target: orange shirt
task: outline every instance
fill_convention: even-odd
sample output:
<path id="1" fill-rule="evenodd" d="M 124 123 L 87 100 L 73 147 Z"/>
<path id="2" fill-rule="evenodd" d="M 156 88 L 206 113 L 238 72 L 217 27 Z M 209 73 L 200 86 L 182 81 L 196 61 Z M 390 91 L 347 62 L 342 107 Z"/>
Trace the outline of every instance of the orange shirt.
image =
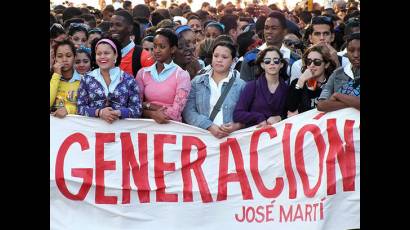
<path id="1" fill-rule="evenodd" d="M 136 75 L 132 74 L 132 58 L 134 50 L 135 47 L 134 47 L 123 57 L 122 58 L 120 65 L 120 69 L 130 74 L 130 75 L 135 77 Z M 149 51 L 143 50 L 142 49 L 141 57 L 140 55 L 139 59 L 141 66 L 141 68 L 146 67 L 148 67 L 154 64 L 155 62 L 154 58 L 152 56 Z M 138 73 L 138 68 L 137 71 Z"/>

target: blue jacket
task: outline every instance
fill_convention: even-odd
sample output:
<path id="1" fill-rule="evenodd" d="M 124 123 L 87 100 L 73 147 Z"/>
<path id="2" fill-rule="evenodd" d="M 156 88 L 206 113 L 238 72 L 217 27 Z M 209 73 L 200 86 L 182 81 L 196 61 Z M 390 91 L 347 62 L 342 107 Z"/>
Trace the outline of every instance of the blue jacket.
<path id="1" fill-rule="evenodd" d="M 184 109 L 183 114 L 185 122 L 191 125 L 199 127 L 203 129 L 208 129 L 213 123 L 209 117 L 211 112 L 210 109 L 210 89 L 209 78 L 211 71 L 209 71 L 203 74 L 197 75 L 191 82 L 191 90 L 188 97 L 188 100 Z M 240 73 L 236 70 L 230 70 L 232 71 L 236 71 L 236 78 L 221 107 L 223 115 L 223 122 L 226 123 L 233 122 L 233 112 L 235 108 L 237 101 L 239 100 L 240 94 L 244 87 L 246 83 L 240 77 Z M 226 87 L 227 83 L 223 83 L 222 87 L 222 91 L 224 91 Z"/>

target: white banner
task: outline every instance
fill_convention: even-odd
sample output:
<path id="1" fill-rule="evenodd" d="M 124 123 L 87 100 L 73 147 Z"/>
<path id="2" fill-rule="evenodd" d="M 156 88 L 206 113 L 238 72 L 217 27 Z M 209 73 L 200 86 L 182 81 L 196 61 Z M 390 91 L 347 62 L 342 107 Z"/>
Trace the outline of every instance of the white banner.
<path id="1" fill-rule="evenodd" d="M 119 229 L 123 230 L 152 229 L 262 229 L 342 230 L 360 227 L 360 112 L 353 109 L 345 109 L 325 114 L 314 110 L 292 117 L 270 127 L 262 129 L 250 128 L 237 131 L 226 138 L 218 140 L 205 130 L 175 122 L 160 126 L 151 120 L 135 119 L 117 121 L 110 125 L 99 119 L 76 116 L 71 116 L 61 119 L 50 117 L 51 140 L 50 159 L 50 219 L 51 229 L 85 229 L 90 230 Z"/>

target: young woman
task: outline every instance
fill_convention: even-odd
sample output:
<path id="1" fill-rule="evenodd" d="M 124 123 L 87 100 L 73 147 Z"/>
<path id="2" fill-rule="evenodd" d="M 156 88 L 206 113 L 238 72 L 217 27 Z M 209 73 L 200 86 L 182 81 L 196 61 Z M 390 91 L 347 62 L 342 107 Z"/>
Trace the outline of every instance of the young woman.
<path id="1" fill-rule="evenodd" d="M 83 76 L 91 70 L 91 52 L 88 48 L 84 47 L 80 47 L 80 48 L 76 50 L 75 61 L 74 67 L 77 72 Z"/>
<path id="2" fill-rule="evenodd" d="M 50 82 L 50 109 L 53 115 L 57 117 L 62 118 L 69 114 L 76 114 L 77 110 L 77 91 L 79 87 L 81 76 L 75 71 L 73 67 L 74 63 L 74 58 L 76 53 L 74 45 L 71 41 L 67 40 L 63 40 L 61 41 L 56 41 L 54 46 L 55 62 L 53 66 L 54 73 Z"/>
<path id="3" fill-rule="evenodd" d="M 85 75 L 81 81 L 78 93 L 78 114 L 91 117 L 98 117 L 109 123 L 119 119 L 128 118 L 137 118 L 141 116 L 141 101 L 139 97 L 139 92 L 137 84 L 133 77 L 120 69 L 118 66 L 121 61 L 121 46 L 118 41 L 111 38 L 104 38 L 99 40 L 92 49 L 92 54 L 95 58 L 98 68 Z"/>
<path id="4" fill-rule="evenodd" d="M 91 48 L 91 44 L 92 44 L 94 40 L 97 40 L 101 38 L 102 36 L 102 30 L 99 28 L 93 28 L 88 31 L 88 38 L 86 46 L 89 48 Z"/>
<path id="5" fill-rule="evenodd" d="M 224 33 L 224 25 L 218 22 L 212 21 L 207 24 L 206 23 L 205 30 L 205 37 L 208 38 L 215 38 Z"/>
<path id="6" fill-rule="evenodd" d="M 68 34 L 70 39 L 74 44 L 77 49 L 81 47 L 82 46 L 86 46 L 86 45 L 88 38 L 88 27 L 86 24 L 80 23 L 72 23 L 69 27 Z"/>
<path id="7" fill-rule="evenodd" d="M 156 61 L 153 65 L 139 70 L 136 77 L 140 91 L 140 95 L 143 100 L 143 111 L 144 117 L 152 118 L 158 123 L 162 124 L 172 120 L 181 122 L 182 120 L 181 113 L 185 106 L 186 102 L 191 86 L 189 73 L 177 65 L 172 60 L 172 56 L 176 51 L 178 43 L 178 39 L 176 35 L 171 29 L 161 28 L 156 31 L 154 38 L 154 57 Z"/>
<path id="8" fill-rule="evenodd" d="M 54 48 L 53 48 L 56 42 L 59 41 L 65 40 L 67 36 L 65 32 L 64 28 L 61 24 L 55 23 L 54 22 L 50 28 L 50 72 L 52 72 L 53 67 L 55 59 L 53 58 L 55 57 Z"/>
<path id="9" fill-rule="evenodd" d="M 260 69 L 261 75 L 258 76 L 256 80 L 248 82 L 243 91 L 237 104 L 233 114 L 233 120 L 244 124 L 248 127 L 255 125 L 270 125 L 280 121 L 286 117 L 286 112 L 285 107 L 288 90 L 288 86 L 280 75 L 280 71 L 282 68 L 286 68 L 286 63 L 280 50 L 274 47 L 268 47 L 259 53 L 256 60 L 256 64 Z"/>
<path id="10" fill-rule="evenodd" d="M 233 122 L 232 114 L 241 92 L 246 83 L 241 79 L 238 71 L 232 69 L 231 66 L 236 55 L 236 49 L 231 42 L 221 41 L 216 43 L 213 49 L 213 53 L 211 69 L 203 74 L 196 76 L 192 81 L 192 88 L 188 98 L 187 104 L 183 112 L 184 119 L 188 124 L 209 130 L 214 137 L 218 138 L 222 138 L 227 136 L 231 133 L 243 127 L 242 124 Z M 220 96 L 227 88 L 230 83 L 232 85 L 221 105 L 218 111 L 215 107 Z"/>
<path id="11" fill-rule="evenodd" d="M 336 68 L 336 65 L 330 55 L 328 48 L 321 44 L 313 46 L 306 50 L 303 56 L 303 60 L 302 74 L 300 78 L 294 79 L 291 83 L 287 104 L 288 116 L 292 116 L 298 113 L 301 113 L 316 108 L 318 101 L 318 99 L 327 80 Z"/>
<path id="12" fill-rule="evenodd" d="M 178 38 L 178 48 L 175 52 L 174 62 L 189 73 L 192 80 L 197 74 L 204 66 L 205 68 L 204 64 L 201 64 L 195 55 L 195 51 L 196 45 L 195 35 L 191 28 L 187 25 L 183 25 L 176 28 L 176 34 Z"/>
<path id="13" fill-rule="evenodd" d="M 149 51 L 152 56 L 155 54 L 153 54 L 154 44 L 153 42 L 154 36 L 146 36 L 142 41 L 142 46 L 144 50 Z"/>

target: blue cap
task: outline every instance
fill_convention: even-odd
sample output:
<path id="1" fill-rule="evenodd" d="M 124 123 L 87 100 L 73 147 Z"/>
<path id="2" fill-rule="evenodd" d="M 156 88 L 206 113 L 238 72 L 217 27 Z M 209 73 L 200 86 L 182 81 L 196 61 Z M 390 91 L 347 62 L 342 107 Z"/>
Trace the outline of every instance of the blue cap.
<path id="1" fill-rule="evenodd" d="M 183 32 L 188 30 L 192 30 L 190 26 L 186 25 L 182 25 L 182 26 L 177 27 L 175 33 L 176 31 L 176 35 L 179 36 L 179 34 Z"/>

